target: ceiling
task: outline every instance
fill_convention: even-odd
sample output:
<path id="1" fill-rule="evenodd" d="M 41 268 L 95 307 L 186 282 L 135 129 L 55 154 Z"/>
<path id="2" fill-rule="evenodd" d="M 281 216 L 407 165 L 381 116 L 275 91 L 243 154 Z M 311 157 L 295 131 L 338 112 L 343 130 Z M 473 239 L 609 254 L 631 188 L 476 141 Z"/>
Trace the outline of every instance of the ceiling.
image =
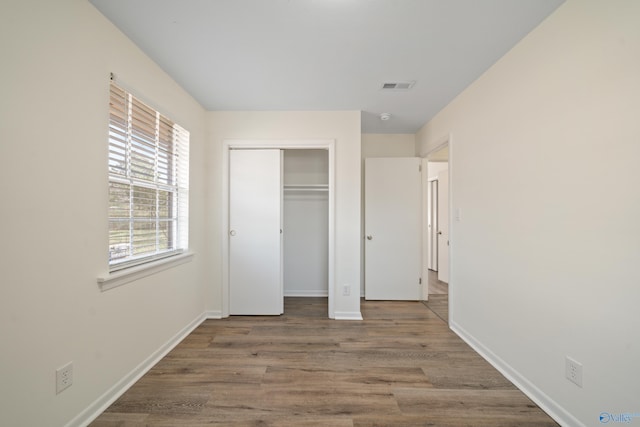
<path id="1" fill-rule="evenodd" d="M 98 9 L 208 110 L 244 110 L 325 111 L 362 110 L 362 132 L 367 133 L 414 133 L 560 5 L 564 0 L 90 0 Z M 416 82 L 410 90 L 381 90 L 384 82 Z M 380 120 L 380 113 L 391 113 L 390 120 Z"/>

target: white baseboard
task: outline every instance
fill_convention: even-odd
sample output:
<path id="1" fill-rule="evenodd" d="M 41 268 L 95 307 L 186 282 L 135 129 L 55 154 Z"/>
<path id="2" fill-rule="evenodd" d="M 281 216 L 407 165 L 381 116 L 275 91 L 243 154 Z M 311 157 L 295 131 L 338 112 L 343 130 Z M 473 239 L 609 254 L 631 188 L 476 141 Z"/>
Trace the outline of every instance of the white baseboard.
<path id="1" fill-rule="evenodd" d="M 363 320 L 362 316 L 360 312 L 340 312 L 336 311 L 335 313 L 334 311 L 334 319 L 337 320 Z"/>
<path id="2" fill-rule="evenodd" d="M 222 311 L 218 310 L 208 310 L 210 311 L 206 311 L 203 315 L 205 319 L 221 319 L 223 318 L 222 313 Z"/>
<path id="3" fill-rule="evenodd" d="M 196 318 L 170 339 L 112 387 L 73 419 L 64 427 L 83 427 L 88 425 L 100 415 L 138 380 L 145 374 L 178 344 L 205 320 L 205 312 Z"/>
<path id="4" fill-rule="evenodd" d="M 451 321 L 450 328 L 495 368 L 502 374 L 558 423 L 565 427 L 586 427 L 581 422 L 552 399 L 511 366 L 485 346 L 463 328 L 455 322 Z"/>
<path id="5" fill-rule="evenodd" d="M 328 290 L 284 290 L 284 296 L 287 297 L 328 297 Z"/>

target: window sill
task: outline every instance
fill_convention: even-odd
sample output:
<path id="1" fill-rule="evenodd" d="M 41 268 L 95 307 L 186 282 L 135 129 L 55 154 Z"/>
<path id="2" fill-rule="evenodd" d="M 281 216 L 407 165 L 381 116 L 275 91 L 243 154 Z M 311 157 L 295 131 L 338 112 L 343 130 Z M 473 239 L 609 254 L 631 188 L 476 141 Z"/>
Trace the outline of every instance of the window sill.
<path id="1" fill-rule="evenodd" d="M 186 252 L 155 261 L 132 267 L 104 275 L 96 279 L 101 291 L 105 291 L 162 271 L 192 261 L 195 252 Z"/>

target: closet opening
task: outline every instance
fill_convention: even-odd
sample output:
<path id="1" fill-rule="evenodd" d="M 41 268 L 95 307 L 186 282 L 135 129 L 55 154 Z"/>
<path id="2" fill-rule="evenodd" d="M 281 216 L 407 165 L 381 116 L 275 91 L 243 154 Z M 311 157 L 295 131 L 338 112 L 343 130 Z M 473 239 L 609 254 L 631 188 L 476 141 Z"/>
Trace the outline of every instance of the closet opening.
<path id="1" fill-rule="evenodd" d="M 335 318 L 333 304 L 334 293 L 335 215 L 334 192 L 334 141 L 236 141 L 225 141 L 223 149 L 224 186 L 223 191 L 223 252 L 222 317 L 233 315 L 277 315 L 285 312 L 284 298 L 298 306 L 305 305 L 324 306 L 329 318 Z"/>
<path id="2" fill-rule="evenodd" d="M 283 155 L 283 279 L 284 297 L 328 297 L 328 214 L 329 210 L 328 165 L 328 150 L 312 149 L 285 149 Z"/>

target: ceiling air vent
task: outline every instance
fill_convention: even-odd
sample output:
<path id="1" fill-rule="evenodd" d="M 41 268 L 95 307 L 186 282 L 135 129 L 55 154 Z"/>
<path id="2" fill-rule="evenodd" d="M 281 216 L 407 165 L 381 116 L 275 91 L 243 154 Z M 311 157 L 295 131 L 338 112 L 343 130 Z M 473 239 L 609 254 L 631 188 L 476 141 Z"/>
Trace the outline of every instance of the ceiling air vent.
<path id="1" fill-rule="evenodd" d="M 397 82 L 387 82 L 383 83 L 381 88 L 382 90 L 401 91 L 407 90 L 411 89 L 414 85 L 416 81 L 401 81 Z"/>

